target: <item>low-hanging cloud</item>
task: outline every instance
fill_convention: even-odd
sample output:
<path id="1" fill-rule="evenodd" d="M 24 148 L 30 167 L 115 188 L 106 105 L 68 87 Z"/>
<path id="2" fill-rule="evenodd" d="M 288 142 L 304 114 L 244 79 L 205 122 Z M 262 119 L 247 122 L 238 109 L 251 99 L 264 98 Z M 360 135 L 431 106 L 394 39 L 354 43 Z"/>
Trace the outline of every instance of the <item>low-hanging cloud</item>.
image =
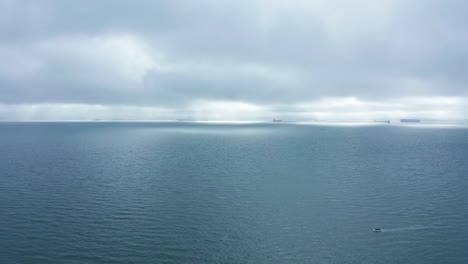
<path id="1" fill-rule="evenodd" d="M 360 0 L 351 2 L 339 0 L 291 1 L 122 1 L 21 1 L 4 0 L 0 4 L 0 119 L 174 119 L 187 117 L 201 119 L 269 119 L 273 117 L 286 117 L 290 119 L 362 119 L 412 117 L 440 119 L 465 119 L 467 106 L 468 32 L 466 26 L 468 4 L 461 1 L 418 0 L 414 1 L 390 0 L 378 1 Z"/>

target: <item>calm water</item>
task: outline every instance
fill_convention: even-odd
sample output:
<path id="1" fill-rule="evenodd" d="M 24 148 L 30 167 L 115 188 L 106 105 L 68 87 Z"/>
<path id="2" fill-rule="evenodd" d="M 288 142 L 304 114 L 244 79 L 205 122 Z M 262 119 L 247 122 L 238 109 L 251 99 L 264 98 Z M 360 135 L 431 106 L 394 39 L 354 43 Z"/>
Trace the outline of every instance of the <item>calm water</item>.
<path id="1" fill-rule="evenodd" d="M 423 127 L 390 125 L 368 126 L 321 126 L 274 124 L 222 125 L 186 123 L 0 123 L 0 263 L 406 263 L 468 263 L 468 129 L 461 127 Z M 377 226 L 383 227 L 381 234 L 370 231 Z"/>

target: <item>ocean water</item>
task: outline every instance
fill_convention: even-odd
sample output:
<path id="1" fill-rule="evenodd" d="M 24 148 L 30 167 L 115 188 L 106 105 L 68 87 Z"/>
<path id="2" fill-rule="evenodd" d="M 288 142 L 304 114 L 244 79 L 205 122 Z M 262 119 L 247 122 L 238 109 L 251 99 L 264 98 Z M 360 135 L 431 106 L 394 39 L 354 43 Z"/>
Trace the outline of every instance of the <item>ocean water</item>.
<path id="1" fill-rule="evenodd" d="M 0 263 L 319 263 L 468 263 L 468 128 L 464 126 L 385 125 L 361 126 L 341 126 L 285 124 L 212 124 L 175 122 L 171 123 L 0 123 Z M 382 232 L 374 233 L 371 228 L 382 227 Z"/>

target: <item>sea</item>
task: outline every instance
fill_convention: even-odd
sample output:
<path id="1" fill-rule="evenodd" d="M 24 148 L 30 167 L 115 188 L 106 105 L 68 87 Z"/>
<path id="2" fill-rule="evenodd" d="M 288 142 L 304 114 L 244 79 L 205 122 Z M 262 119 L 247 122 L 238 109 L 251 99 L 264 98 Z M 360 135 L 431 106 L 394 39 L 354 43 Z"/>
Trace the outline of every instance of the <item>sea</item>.
<path id="1" fill-rule="evenodd" d="M 2 122 L 0 126 L 0 263 L 38 264 L 45 263 L 89 264 L 106 263 L 353 263 L 366 264 L 393 263 L 416 264 L 439 263 L 468 263 L 468 125 L 452 125 L 351 123 L 215 123 L 193 122 Z M 382 232 L 372 232 L 375 227 L 380 227 Z"/>

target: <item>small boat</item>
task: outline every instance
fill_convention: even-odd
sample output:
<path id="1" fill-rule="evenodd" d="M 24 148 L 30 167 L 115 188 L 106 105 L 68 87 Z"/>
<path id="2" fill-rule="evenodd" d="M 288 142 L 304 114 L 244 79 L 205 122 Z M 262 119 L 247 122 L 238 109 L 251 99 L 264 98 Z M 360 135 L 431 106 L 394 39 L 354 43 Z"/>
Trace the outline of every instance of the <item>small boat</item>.
<path id="1" fill-rule="evenodd" d="M 382 231 L 381 228 L 377 228 L 379 227 L 375 228 L 374 227 L 373 232 L 381 232 Z"/>

